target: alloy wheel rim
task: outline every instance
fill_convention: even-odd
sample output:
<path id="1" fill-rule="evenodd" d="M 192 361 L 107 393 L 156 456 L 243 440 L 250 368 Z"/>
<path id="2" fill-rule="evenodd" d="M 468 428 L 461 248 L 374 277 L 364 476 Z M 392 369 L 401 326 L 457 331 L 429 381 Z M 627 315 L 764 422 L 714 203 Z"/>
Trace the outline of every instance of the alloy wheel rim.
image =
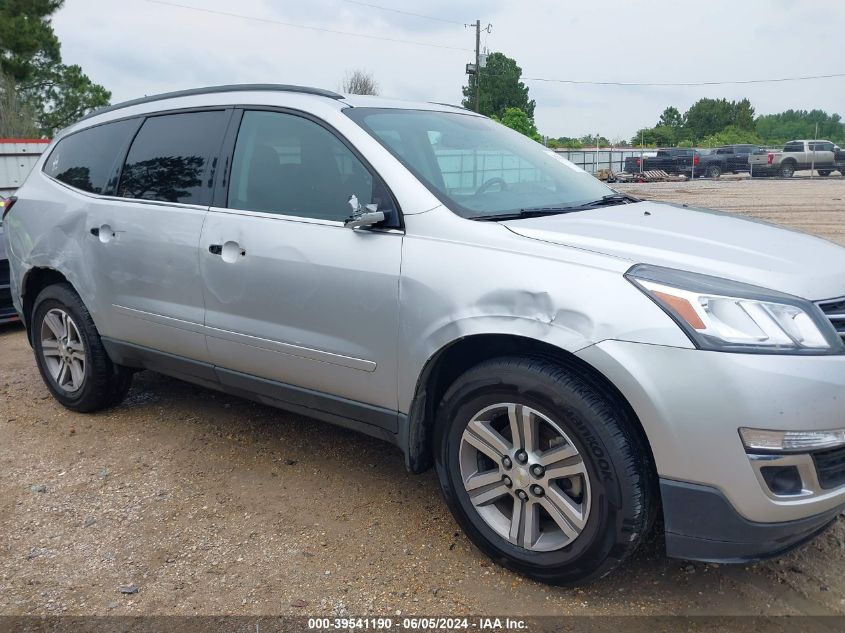
<path id="1" fill-rule="evenodd" d="M 461 437 L 459 456 L 461 478 L 470 501 L 485 523 L 500 536 L 514 545 L 533 551 L 554 551 L 570 545 L 583 531 L 588 520 L 591 500 L 589 475 L 580 452 L 556 422 L 533 408 L 515 403 L 498 403 L 484 408 L 472 417 Z"/>
<path id="2" fill-rule="evenodd" d="M 84 383 L 86 363 L 86 350 L 78 327 L 70 315 L 62 309 L 54 308 L 47 312 L 41 324 L 41 353 L 48 372 L 56 384 L 65 391 L 70 393 L 78 391 Z"/>

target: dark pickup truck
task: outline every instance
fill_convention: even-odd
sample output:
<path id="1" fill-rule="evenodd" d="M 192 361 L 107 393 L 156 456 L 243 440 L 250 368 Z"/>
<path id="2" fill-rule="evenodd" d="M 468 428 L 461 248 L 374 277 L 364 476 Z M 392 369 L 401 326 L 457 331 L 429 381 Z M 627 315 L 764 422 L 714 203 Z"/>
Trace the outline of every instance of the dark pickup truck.
<path id="1" fill-rule="evenodd" d="M 719 147 L 709 153 L 706 162 L 704 173 L 710 177 L 718 177 L 723 173 L 736 173 L 749 171 L 749 156 L 753 154 L 757 153 L 761 150 L 760 146 L 751 144 L 737 144 Z"/>
<path id="2" fill-rule="evenodd" d="M 685 174 L 690 176 L 695 166 L 696 176 L 698 176 L 698 165 L 700 157 L 697 151 L 691 148 L 670 148 L 666 149 L 657 149 L 655 155 L 645 155 L 641 157 L 629 157 L 625 159 L 624 168 L 627 173 L 636 173 L 653 170 L 661 170 L 673 175 Z"/>

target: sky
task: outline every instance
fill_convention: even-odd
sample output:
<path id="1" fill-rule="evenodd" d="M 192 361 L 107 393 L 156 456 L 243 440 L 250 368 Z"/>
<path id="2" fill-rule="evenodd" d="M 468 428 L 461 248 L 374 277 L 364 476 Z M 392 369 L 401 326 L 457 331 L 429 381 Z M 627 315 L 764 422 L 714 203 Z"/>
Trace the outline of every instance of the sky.
<path id="1" fill-rule="evenodd" d="M 537 104 L 534 116 L 540 133 L 554 137 L 600 133 L 611 140 L 628 139 L 641 127 L 654 125 L 665 107 L 672 104 L 683 112 L 700 97 L 738 99 L 749 97 L 758 114 L 817 108 L 845 115 L 845 78 L 763 84 L 680 87 L 576 85 L 535 80 L 539 78 L 585 81 L 643 83 L 736 81 L 844 73 L 845 5 L 841 0 L 715 0 L 701 1 L 539 0 L 415 0 L 367 0 L 364 4 L 343 0 L 171 0 L 175 3 L 208 10 L 196 11 L 153 0 L 67 0 L 53 20 L 65 64 L 79 64 L 91 79 L 111 90 L 113 103 L 150 94 L 201 86 L 232 83 L 290 83 L 338 90 L 345 72 L 359 67 L 373 74 L 383 96 L 414 100 L 460 103 L 466 63 L 474 61 L 474 30 L 463 25 L 478 20 L 493 27 L 482 35 L 482 46 L 514 58 L 523 70 L 523 78 Z M 278 22 L 372 36 L 367 38 L 282 25 Z M 363 5 L 370 4 L 437 18 L 429 19 Z"/>

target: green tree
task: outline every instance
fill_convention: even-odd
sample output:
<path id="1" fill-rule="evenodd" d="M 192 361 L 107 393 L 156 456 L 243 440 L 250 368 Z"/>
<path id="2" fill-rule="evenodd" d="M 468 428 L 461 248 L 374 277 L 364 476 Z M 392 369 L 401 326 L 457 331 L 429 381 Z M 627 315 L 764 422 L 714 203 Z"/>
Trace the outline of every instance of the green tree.
<path id="1" fill-rule="evenodd" d="M 657 126 L 663 126 L 678 131 L 680 131 L 684 124 L 684 118 L 678 109 L 673 106 L 669 106 L 662 113 L 658 122 Z"/>
<path id="2" fill-rule="evenodd" d="M 651 147 L 665 147 L 674 146 L 677 141 L 677 134 L 675 129 L 667 125 L 658 125 L 652 128 L 643 128 L 636 133 L 631 139 L 631 145 L 636 147 L 642 144 Z"/>
<path id="3" fill-rule="evenodd" d="M 723 145 L 743 144 L 748 143 L 758 145 L 764 143 L 755 130 L 743 129 L 736 125 L 729 125 L 722 130 L 712 135 L 705 137 L 699 141 L 699 145 L 706 147 L 717 147 Z"/>
<path id="4" fill-rule="evenodd" d="M 740 129 L 749 130 L 754 130 L 754 109 L 747 98 L 737 102 L 724 99 L 715 99 L 703 98 L 692 105 L 685 115 L 684 135 L 696 141 L 715 134 L 729 126 L 734 126 Z"/>
<path id="5" fill-rule="evenodd" d="M 488 55 L 485 69 L 481 69 L 478 75 L 469 75 L 468 85 L 463 87 L 463 106 L 475 110 L 476 81 L 479 81 L 480 92 L 479 107 L 480 113 L 489 116 L 504 117 L 507 108 L 518 108 L 527 114 L 529 118 L 533 120 L 535 105 L 535 101 L 529 99 L 527 86 L 520 80 L 522 70 L 513 59 L 499 52 Z"/>
<path id="6" fill-rule="evenodd" d="M 90 80 L 79 66 L 61 64 L 60 44 L 50 23 L 50 16 L 63 5 L 64 0 L 0 0 L 0 73 L 8 78 L 0 83 L 0 99 L 7 101 L 13 96 L 25 106 L 22 110 L 30 113 L 42 134 L 52 135 L 59 129 L 68 125 L 93 109 L 108 105 L 111 95 L 106 89 Z M 15 135 L 23 135 L 27 126 L 19 120 L 22 131 Z"/>
<path id="7" fill-rule="evenodd" d="M 0 138 L 25 138 L 37 136 L 40 132 L 36 120 L 36 114 L 31 105 L 22 98 L 17 89 L 15 82 L 10 78 L 0 74 Z"/>
<path id="8" fill-rule="evenodd" d="M 845 126 L 840 115 L 835 113 L 829 114 L 822 110 L 794 110 L 790 109 L 781 113 L 761 116 L 756 119 L 756 131 L 766 144 L 781 144 L 794 139 L 812 139 L 816 134 L 816 127 L 818 124 L 818 137 L 836 142 L 845 141 Z"/>
<path id="9" fill-rule="evenodd" d="M 754 109 L 749 100 L 745 98 L 737 102 L 732 102 L 733 110 L 732 125 L 741 130 L 755 130 L 755 126 Z"/>
<path id="10" fill-rule="evenodd" d="M 27 81 L 42 63 L 56 64 L 60 62 L 60 45 L 50 23 L 49 17 L 62 6 L 64 0 L 0 0 L 0 71 L 17 82 Z"/>
<path id="11" fill-rule="evenodd" d="M 92 82 L 77 64 L 68 66 L 60 64 L 47 68 L 29 88 L 30 99 L 39 113 L 37 119 L 39 126 L 44 133 L 50 135 L 74 122 L 86 113 L 109 104 L 111 93 L 101 86 Z"/>
<path id="12" fill-rule="evenodd" d="M 560 137 L 556 140 L 558 146 L 569 149 L 581 149 L 584 145 L 582 141 L 576 138 L 566 137 Z"/>
<path id="13" fill-rule="evenodd" d="M 494 114 L 492 118 L 506 126 L 536 141 L 541 142 L 541 137 L 532 118 L 524 111 L 518 108 L 510 107 L 505 110 L 504 115 L 500 118 Z"/>

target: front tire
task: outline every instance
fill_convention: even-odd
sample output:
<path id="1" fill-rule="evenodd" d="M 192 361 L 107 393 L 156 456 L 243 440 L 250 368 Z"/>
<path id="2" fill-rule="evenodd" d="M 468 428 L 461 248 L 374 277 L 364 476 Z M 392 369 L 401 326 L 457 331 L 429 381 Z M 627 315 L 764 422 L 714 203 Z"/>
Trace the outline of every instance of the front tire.
<path id="1" fill-rule="evenodd" d="M 98 332 L 88 311 L 81 299 L 69 284 L 63 283 L 46 287 L 36 298 L 31 321 L 32 327 L 31 334 L 36 361 L 43 380 L 54 397 L 66 408 L 80 412 L 90 412 L 116 405 L 124 398 L 131 384 L 132 372 L 128 369 L 112 363 L 104 348 Z"/>
<path id="2" fill-rule="evenodd" d="M 603 387 L 570 370 L 545 360 L 515 357 L 487 360 L 458 377 L 441 401 L 435 426 L 436 467 L 445 501 L 471 541 L 498 564 L 544 582 L 561 585 L 581 584 L 607 575 L 633 551 L 650 528 L 656 500 L 653 471 L 648 451 L 633 430 L 632 421 L 623 406 Z"/>

